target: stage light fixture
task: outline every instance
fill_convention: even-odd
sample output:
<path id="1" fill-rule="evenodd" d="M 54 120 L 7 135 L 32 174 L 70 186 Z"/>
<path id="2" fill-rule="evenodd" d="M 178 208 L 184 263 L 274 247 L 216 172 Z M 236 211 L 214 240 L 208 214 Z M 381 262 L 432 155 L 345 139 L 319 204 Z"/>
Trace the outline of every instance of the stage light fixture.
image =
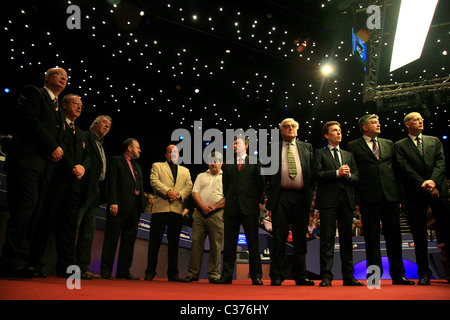
<path id="1" fill-rule="evenodd" d="M 401 2 L 399 14 L 393 47 L 390 68 L 390 72 L 395 70 L 420 58 L 429 29 L 431 24 L 438 1 L 439 0 L 429 0 L 425 1 L 421 0 L 402 0 Z"/>

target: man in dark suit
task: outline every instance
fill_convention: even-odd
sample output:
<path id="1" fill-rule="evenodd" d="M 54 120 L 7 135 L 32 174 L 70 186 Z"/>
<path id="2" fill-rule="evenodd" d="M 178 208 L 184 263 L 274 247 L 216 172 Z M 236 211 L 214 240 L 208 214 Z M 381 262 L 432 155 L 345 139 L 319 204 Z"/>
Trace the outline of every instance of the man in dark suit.
<path id="1" fill-rule="evenodd" d="M 320 286 L 329 288 L 333 279 L 332 268 L 334 256 L 334 249 L 336 233 L 336 221 L 339 234 L 341 269 L 343 280 L 343 285 L 354 286 L 363 286 L 353 276 L 354 270 L 352 252 L 352 236 L 353 214 L 355 207 L 352 187 L 360 180 L 353 155 L 349 152 L 341 149 L 339 145 L 342 140 L 340 124 L 336 121 L 328 121 L 323 125 L 322 134 L 328 142 L 327 147 L 315 150 L 313 164 L 313 180 L 317 182 L 317 188 L 315 208 L 319 210 L 321 223 L 320 248 L 320 266 L 322 279 Z"/>
<path id="2" fill-rule="evenodd" d="M 129 270 L 132 264 L 134 247 L 141 213 L 144 212 L 145 204 L 144 188 L 143 183 L 142 170 L 140 166 L 135 160 L 139 158 L 141 151 L 140 146 L 137 140 L 129 137 L 123 144 L 124 153 L 119 156 L 112 157 L 109 163 L 109 168 L 107 174 L 107 197 L 108 203 L 104 239 L 100 269 L 102 278 L 107 279 L 112 279 L 112 273 L 114 260 L 118 242 L 120 236 L 120 243 L 116 275 L 116 279 L 138 280 L 138 278 L 130 274 Z"/>
<path id="3" fill-rule="evenodd" d="M 367 266 L 377 265 L 383 273 L 380 246 L 380 219 L 382 224 L 389 264 L 389 271 L 393 284 L 404 285 L 410 285 L 415 283 L 406 279 L 402 256 L 402 243 L 399 214 L 400 190 L 393 167 L 395 163 L 395 153 L 393 141 L 377 137 L 381 132 L 381 126 L 377 115 L 363 115 L 359 120 L 359 127 L 364 136 L 348 143 L 348 149 L 353 155 L 356 161 L 359 175 L 359 183 L 355 191 L 355 202 L 359 204 L 362 220 L 366 249 Z"/>
<path id="4" fill-rule="evenodd" d="M 28 268 L 30 248 L 30 242 L 34 234 L 41 209 L 47 192 L 49 181 L 53 172 L 54 163 L 60 160 L 64 154 L 61 145 L 61 135 L 64 128 L 63 123 L 65 119 L 64 111 L 59 106 L 57 100 L 58 95 L 65 89 L 68 77 L 66 71 L 61 68 L 52 68 L 45 73 L 45 87 L 40 89 L 33 86 L 26 86 L 19 97 L 16 112 L 17 118 L 15 122 L 18 126 L 13 135 L 5 166 L 7 175 L 9 218 L 6 229 L 5 243 L 3 247 L 0 268 L 0 273 L 13 277 L 33 277 L 33 271 Z"/>
<path id="5" fill-rule="evenodd" d="M 75 247 L 77 224 L 77 216 L 80 204 L 81 182 L 85 172 L 90 167 L 90 156 L 86 146 L 86 141 L 79 128 L 75 126 L 75 120 L 81 115 L 82 103 L 79 96 L 70 93 L 62 98 L 62 107 L 65 111 L 66 117 L 64 124 L 66 128 L 63 133 L 62 146 L 64 153 L 63 157 L 55 166 L 54 173 L 50 182 L 49 193 L 45 201 L 41 216 L 38 222 L 38 227 L 31 246 L 31 265 L 35 268 L 36 276 L 45 277 L 42 267 L 42 259 L 49 242 L 50 236 L 54 231 L 57 256 L 56 272 L 58 276 L 68 277 L 67 268 L 76 264 Z M 82 275 L 83 280 L 90 278 Z"/>
<path id="6" fill-rule="evenodd" d="M 109 131 L 111 127 L 112 121 L 110 117 L 106 115 L 100 115 L 92 123 L 89 131 L 82 132 L 86 138 L 86 146 L 91 156 L 91 164 L 85 175 L 82 187 L 82 195 L 81 206 L 79 211 L 77 224 L 78 228 L 78 234 L 76 246 L 77 252 L 77 264 L 80 268 L 82 273 L 94 275 L 89 270 L 89 266 L 91 258 L 91 250 L 96 224 L 96 216 L 100 204 L 106 202 L 106 180 L 107 158 L 103 145 L 103 139 Z"/>
<path id="7" fill-rule="evenodd" d="M 436 222 L 436 232 L 439 243 L 444 243 L 447 253 L 450 247 L 449 236 L 450 230 L 448 212 L 446 205 L 448 197 L 448 191 L 446 181 L 446 169 L 445 158 L 442 145 L 438 138 L 421 134 L 424 129 L 424 120 L 419 112 L 411 112 L 403 119 L 410 135 L 395 143 L 395 149 L 398 163 L 402 173 L 404 194 L 409 220 L 414 241 L 414 246 L 418 269 L 419 280 L 417 285 L 430 285 L 431 271 L 429 267 L 427 243 L 427 210 L 429 205 Z"/>
<path id="8" fill-rule="evenodd" d="M 280 123 L 280 132 L 283 138 L 283 142 L 271 146 L 271 152 L 278 152 L 280 165 L 277 173 L 271 176 L 268 198 L 266 208 L 272 212 L 273 242 L 273 249 L 271 253 L 271 266 L 270 271 L 271 285 L 280 286 L 284 280 L 283 272 L 285 268 L 284 262 L 286 241 L 291 227 L 293 238 L 294 251 L 292 273 L 296 285 L 314 286 L 314 282 L 307 277 L 306 268 L 306 258 L 307 248 L 306 237 L 312 198 L 311 174 L 313 153 L 312 144 L 296 140 L 298 127 L 298 122 L 288 117 Z"/>
<path id="9" fill-rule="evenodd" d="M 238 136 L 234 138 L 234 150 L 236 158 L 231 165 L 230 160 L 222 166 L 223 176 L 222 174 L 223 191 L 225 199 L 224 218 L 224 236 L 223 265 L 221 277 L 216 283 L 221 284 L 231 284 L 236 260 L 236 249 L 239 235 L 240 225 L 244 228 L 249 254 L 249 272 L 253 285 L 262 285 L 262 269 L 260 257 L 259 242 L 259 205 L 264 189 L 264 178 L 261 174 L 261 166 L 258 160 L 254 158 L 251 159 L 247 154 L 249 143 L 248 137 Z"/>

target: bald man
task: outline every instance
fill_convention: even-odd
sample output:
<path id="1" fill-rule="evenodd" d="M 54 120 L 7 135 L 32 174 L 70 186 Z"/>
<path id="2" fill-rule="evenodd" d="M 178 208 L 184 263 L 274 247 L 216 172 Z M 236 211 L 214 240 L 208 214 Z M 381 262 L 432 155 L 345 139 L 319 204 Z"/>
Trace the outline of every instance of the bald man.
<path id="1" fill-rule="evenodd" d="M 167 226 L 168 252 L 168 268 L 167 273 L 169 281 L 180 281 L 178 273 L 178 247 L 181 228 L 182 230 L 184 202 L 191 193 L 193 184 L 192 183 L 190 172 L 186 167 L 177 164 L 179 158 L 177 146 L 173 145 L 169 145 L 166 149 L 165 155 L 166 161 L 153 163 L 151 171 L 150 183 L 155 193 L 155 197 L 152 209 L 152 213 L 150 225 L 150 229 L 148 253 L 148 264 L 145 273 L 145 280 L 150 281 L 155 277 L 159 248 L 166 228 Z"/>
<path id="2" fill-rule="evenodd" d="M 0 274 L 12 277 L 29 278 L 34 276 L 34 271 L 29 266 L 30 242 L 34 233 L 48 187 L 55 163 L 61 159 L 64 153 L 61 147 L 62 132 L 65 128 L 65 116 L 63 108 L 58 104 L 58 96 L 66 87 L 68 76 L 66 71 L 61 68 L 51 68 L 45 74 L 44 78 L 45 84 L 43 88 L 39 88 L 29 85 L 25 87 L 19 97 L 14 120 L 16 127 L 5 165 L 7 174 L 9 217 L 6 229 L 6 237 L 2 252 L 0 264 Z"/>
<path id="3" fill-rule="evenodd" d="M 405 116 L 404 123 L 408 131 L 408 136 L 394 144 L 397 159 L 402 175 L 402 179 L 407 210 L 413 238 L 419 277 L 418 285 L 430 285 L 431 271 L 429 267 L 427 244 L 427 210 L 430 205 L 437 226 L 436 230 L 438 242 L 445 244 L 445 248 L 450 248 L 449 237 L 450 228 L 446 203 L 448 196 L 448 188 L 445 180 L 446 174 L 445 158 L 442 144 L 437 137 L 423 135 L 424 125 L 424 120 L 421 114 L 417 112 L 411 112 Z"/>

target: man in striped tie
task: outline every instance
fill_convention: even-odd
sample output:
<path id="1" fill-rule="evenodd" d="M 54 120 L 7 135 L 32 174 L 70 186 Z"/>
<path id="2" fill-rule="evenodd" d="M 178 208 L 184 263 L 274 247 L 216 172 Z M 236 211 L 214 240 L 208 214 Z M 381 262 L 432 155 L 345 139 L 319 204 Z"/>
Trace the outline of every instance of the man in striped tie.
<path id="1" fill-rule="evenodd" d="M 292 276 L 297 285 L 313 286 L 314 282 L 307 277 L 306 270 L 306 254 L 307 250 L 306 237 L 309 215 L 312 199 L 311 168 L 313 153 L 312 144 L 296 140 L 297 132 L 299 125 L 293 118 L 287 118 L 281 122 L 280 131 L 284 141 L 276 145 L 271 145 L 271 152 L 279 152 L 281 166 L 275 174 L 267 177 L 270 182 L 270 188 L 266 208 L 272 212 L 272 216 L 274 243 L 271 258 L 271 267 L 270 271 L 271 285 L 280 286 L 285 278 L 284 269 L 285 248 L 287 237 L 292 226 L 294 249 Z"/>

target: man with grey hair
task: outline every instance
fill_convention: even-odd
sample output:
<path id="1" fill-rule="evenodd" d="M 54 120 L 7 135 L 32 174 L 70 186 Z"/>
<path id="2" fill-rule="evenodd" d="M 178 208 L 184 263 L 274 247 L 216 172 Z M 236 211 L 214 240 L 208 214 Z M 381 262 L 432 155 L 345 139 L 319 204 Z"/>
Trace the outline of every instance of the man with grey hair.
<path id="1" fill-rule="evenodd" d="M 91 165 L 85 174 L 82 188 L 81 203 L 77 221 L 78 233 L 76 246 L 77 264 L 80 268 L 82 273 L 89 275 L 93 275 L 89 270 L 89 266 L 91 258 L 91 250 L 96 224 L 96 214 L 100 204 L 106 202 L 106 181 L 107 157 L 103 145 L 104 138 L 108 133 L 112 125 L 112 121 L 110 117 L 106 115 L 100 115 L 92 123 L 89 131 L 84 131 L 83 133 L 87 140 L 86 146 L 91 156 Z"/>
<path id="2" fill-rule="evenodd" d="M 208 158 L 208 163 L 209 169 L 205 172 L 198 175 L 193 186 L 192 195 L 197 207 L 193 214 L 192 239 L 191 253 L 189 262 L 188 275 L 184 280 L 184 282 L 198 281 L 204 249 L 206 235 L 209 239 L 209 256 L 207 272 L 209 282 L 213 283 L 220 278 L 221 249 L 222 249 L 224 226 L 224 209 L 225 200 L 223 192 L 222 177 L 222 172 L 221 168 L 223 163 L 222 155 L 218 152 L 212 152 Z"/>
<path id="3" fill-rule="evenodd" d="M 446 182 L 446 170 L 445 157 L 442 144 L 438 138 L 422 134 L 424 127 L 424 120 L 421 114 L 417 112 L 410 112 L 404 119 L 404 123 L 408 131 L 408 136 L 395 143 L 395 149 L 398 163 L 401 170 L 405 201 L 414 242 L 414 246 L 418 269 L 419 280 L 417 285 L 430 285 L 431 271 L 429 267 L 427 239 L 427 211 L 429 206 L 436 221 L 436 233 L 438 242 L 445 244 L 444 249 L 448 255 L 450 249 L 449 236 L 450 230 L 448 212 L 446 205 L 448 194 L 448 190 Z"/>
<path id="4" fill-rule="evenodd" d="M 415 283 L 406 279 L 402 255 L 402 243 L 399 214 L 400 190 L 394 169 L 395 163 L 395 154 L 393 141 L 377 137 L 381 132 L 381 127 L 378 116 L 373 114 L 366 114 L 359 119 L 359 127 L 364 136 L 348 143 L 348 149 L 354 156 L 359 174 L 359 183 L 355 189 L 355 201 L 360 207 L 366 247 L 367 266 L 377 265 L 383 274 L 380 244 L 380 219 L 382 224 L 389 264 L 389 272 L 394 285 L 410 285 Z"/>
<path id="5" fill-rule="evenodd" d="M 285 278 L 284 269 L 286 239 L 291 228 L 293 236 L 294 250 L 292 270 L 292 276 L 295 281 L 296 285 L 314 286 L 314 282 L 308 278 L 306 271 L 306 257 L 307 249 L 306 238 L 309 215 L 312 199 L 312 188 L 311 179 L 312 171 L 313 149 L 310 143 L 296 140 L 299 123 L 292 118 L 288 118 L 281 121 L 280 130 L 283 139 L 279 144 L 271 145 L 272 152 L 278 152 L 281 165 L 277 173 L 269 177 L 270 181 L 268 200 L 266 207 L 272 213 L 273 239 L 274 243 L 271 255 L 271 266 L 270 271 L 271 285 L 280 286 Z"/>

